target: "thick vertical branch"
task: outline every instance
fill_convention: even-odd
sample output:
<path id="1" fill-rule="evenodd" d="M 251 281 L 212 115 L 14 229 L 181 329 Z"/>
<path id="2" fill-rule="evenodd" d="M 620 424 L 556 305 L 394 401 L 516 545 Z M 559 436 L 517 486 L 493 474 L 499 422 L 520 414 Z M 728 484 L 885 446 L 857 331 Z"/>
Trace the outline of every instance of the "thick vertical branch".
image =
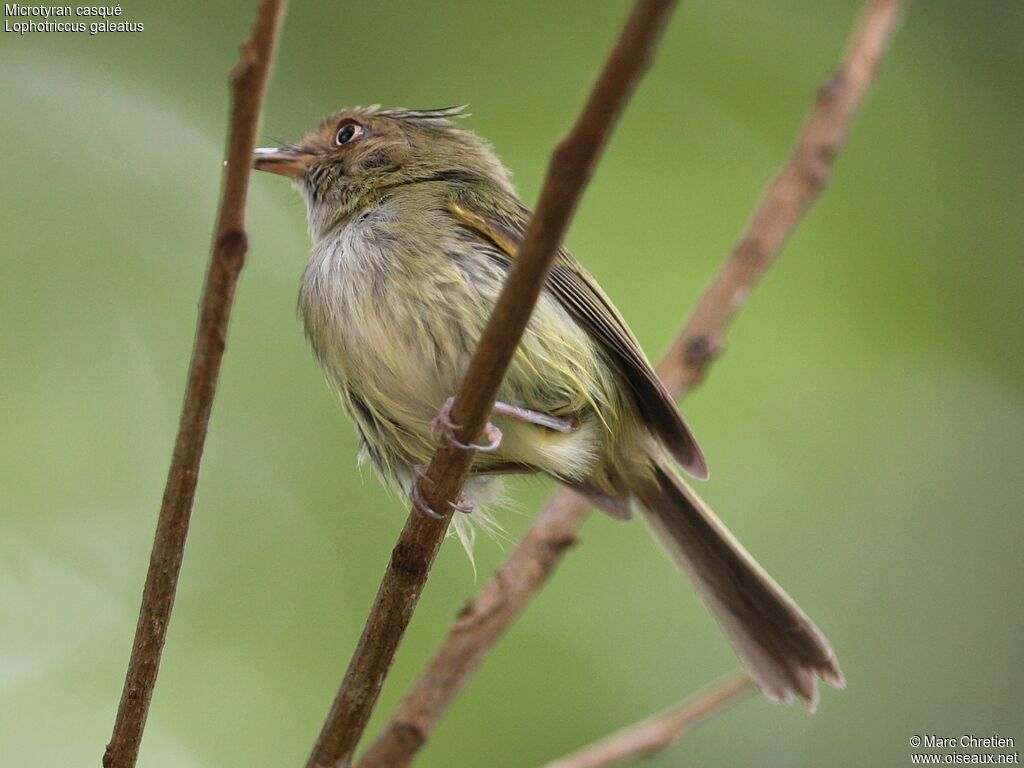
<path id="1" fill-rule="evenodd" d="M 676 0 L 637 0 L 594 88 L 569 135 L 554 151 L 537 207 L 527 227 L 522 246 L 450 408 L 452 421 L 460 426 L 454 434 L 459 443 L 469 444 L 483 431 L 506 372 L 578 202 L 618 118 L 651 59 Z M 429 508 L 448 511 L 438 521 L 413 508 L 394 549 L 369 616 L 345 676 L 307 763 L 307 768 L 347 766 L 370 717 L 399 644 L 409 622 L 450 521 L 450 503 L 457 500 L 474 455 L 449 443 L 439 447 L 419 486 Z"/>
<path id="2" fill-rule="evenodd" d="M 226 174 L 206 280 L 200 303 L 200 312 L 177 437 L 157 525 L 134 642 L 113 733 L 102 760 L 105 768 L 130 768 L 135 765 L 159 666 L 176 592 L 206 434 L 223 354 L 236 286 L 246 255 L 245 211 L 252 156 L 258 134 L 261 109 L 284 10 L 284 0 L 263 0 L 250 38 L 244 43 L 240 60 L 231 73 L 232 104 Z"/>
<path id="3" fill-rule="evenodd" d="M 790 158 L 765 192 L 744 235 L 703 296 L 657 371 L 675 397 L 685 396 L 700 381 L 721 347 L 726 330 L 748 295 L 780 253 L 787 238 L 825 186 L 832 165 L 856 113 L 878 71 L 905 4 L 902 0 L 870 0 L 860 16 L 837 74 L 822 87 Z M 462 611 L 433 658 L 359 762 L 359 768 L 400 768 L 409 765 L 434 728 L 495 644 L 551 576 L 588 513 L 588 503 L 566 487 L 559 488 L 502 567 L 481 591 Z"/>

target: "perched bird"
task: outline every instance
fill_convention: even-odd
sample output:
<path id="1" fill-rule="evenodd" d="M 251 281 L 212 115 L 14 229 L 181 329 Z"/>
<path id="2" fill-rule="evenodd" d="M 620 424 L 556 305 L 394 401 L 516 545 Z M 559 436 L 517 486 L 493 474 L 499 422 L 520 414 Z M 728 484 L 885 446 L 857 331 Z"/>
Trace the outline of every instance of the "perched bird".
<path id="1" fill-rule="evenodd" d="M 415 110 L 357 107 L 336 112 L 296 143 L 256 151 L 254 168 L 290 177 L 306 202 L 313 250 L 302 280 L 299 304 L 308 337 L 330 383 L 337 390 L 359 433 L 362 451 L 387 483 L 415 496 L 417 470 L 430 461 L 439 439 L 452 439 L 446 406 L 459 384 L 522 239 L 530 212 L 516 196 L 507 171 L 486 141 L 454 123 L 462 108 Z M 590 275 L 564 248 L 558 255 L 499 394 L 488 432 L 481 441 L 459 510 L 471 512 L 500 474 L 541 472 L 577 489 L 610 515 L 624 519 L 638 506 L 722 627 L 751 676 L 770 699 L 787 702 L 797 695 L 813 710 L 818 698 L 817 677 L 842 688 L 844 678 L 828 640 L 785 592 L 772 580 L 677 473 L 673 460 L 694 477 L 706 478 L 707 465 L 700 447 L 619 312 Z"/>

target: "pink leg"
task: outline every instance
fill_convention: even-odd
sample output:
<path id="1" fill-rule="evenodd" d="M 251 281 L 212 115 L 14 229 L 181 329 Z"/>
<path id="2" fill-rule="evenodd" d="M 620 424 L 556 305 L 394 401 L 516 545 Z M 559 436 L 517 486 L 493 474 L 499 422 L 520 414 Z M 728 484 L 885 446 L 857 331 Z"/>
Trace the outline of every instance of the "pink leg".
<path id="1" fill-rule="evenodd" d="M 456 440 L 453 433 L 460 427 L 451 421 L 450 413 L 454 398 L 449 397 L 446 401 L 438 414 L 431 423 L 431 437 L 438 443 L 442 437 L 455 446 L 465 450 L 473 450 L 484 453 L 494 453 L 500 445 L 502 438 L 502 433 L 497 427 L 490 423 L 487 424 L 484 431 L 490 443 L 486 445 L 480 445 L 472 443 L 466 444 Z"/>
<path id="2" fill-rule="evenodd" d="M 573 433 L 579 428 L 578 424 L 546 414 L 497 401 L 493 412 L 563 433 Z"/>

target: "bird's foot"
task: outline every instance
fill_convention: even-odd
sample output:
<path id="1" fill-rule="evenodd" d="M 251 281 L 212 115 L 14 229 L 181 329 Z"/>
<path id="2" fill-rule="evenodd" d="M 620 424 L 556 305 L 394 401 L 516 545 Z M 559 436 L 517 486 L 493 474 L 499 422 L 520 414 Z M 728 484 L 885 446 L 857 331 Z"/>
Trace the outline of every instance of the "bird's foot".
<path id="1" fill-rule="evenodd" d="M 470 514 L 476 510 L 476 503 L 470 498 L 463 493 L 459 497 L 458 502 L 449 502 L 450 508 L 458 512 L 466 514 Z"/>
<path id="2" fill-rule="evenodd" d="M 418 512 L 434 519 L 443 519 L 444 515 L 440 514 L 429 505 L 425 497 L 422 485 L 426 480 L 426 465 L 414 465 L 413 480 L 409 496 L 413 508 Z M 448 501 L 448 506 L 454 511 L 466 514 L 470 514 L 476 510 L 476 505 L 474 501 L 462 492 L 457 502 Z"/>
<path id="3" fill-rule="evenodd" d="M 423 492 L 422 483 L 426 481 L 426 467 L 423 465 L 416 465 L 413 469 L 413 477 L 409 497 L 413 508 L 420 513 L 432 518 L 440 520 L 445 517 L 434 510 L 427 502 Z"/>
<path id="4" fill-rule="evenodd" d="M 488 444 L 462 443 L 454 437 L 454 432 L 461 428 L 451 420 L 451 409 L 455 398 L 449 397 L 441 408 L 437 416 L 431 421 L 430 428 L 431 436 L 435 442 L 440 443 L 442 438 L 455 446 L 464 450 L 473 450 L 484 453 L 495 453 L 500 446 L 503 432 L 489 421 L 483 430 L 489 442 Z"/>

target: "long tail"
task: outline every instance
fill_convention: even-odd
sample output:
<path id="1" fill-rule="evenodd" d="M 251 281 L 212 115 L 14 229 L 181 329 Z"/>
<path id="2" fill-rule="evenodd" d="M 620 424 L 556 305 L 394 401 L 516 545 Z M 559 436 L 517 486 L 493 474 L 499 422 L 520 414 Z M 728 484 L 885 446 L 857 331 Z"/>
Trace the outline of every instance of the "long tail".
<path id="1" fill-rule="evenodd" d="M 630 489 L 644 508 L 645 516 L 660 539 L 693 583 L 701 597 L 721 626 L 750 675 L 769 698 L 788 704 L 796 694 L 814 712 L 818 699 L 817 677 L 840 689 L 845 686 L 844 677 L 827 638 L 775 581 L 759 565 L 669 464 L 667 460 L 652 458 L 653 474 L 630 482 Z"/>

